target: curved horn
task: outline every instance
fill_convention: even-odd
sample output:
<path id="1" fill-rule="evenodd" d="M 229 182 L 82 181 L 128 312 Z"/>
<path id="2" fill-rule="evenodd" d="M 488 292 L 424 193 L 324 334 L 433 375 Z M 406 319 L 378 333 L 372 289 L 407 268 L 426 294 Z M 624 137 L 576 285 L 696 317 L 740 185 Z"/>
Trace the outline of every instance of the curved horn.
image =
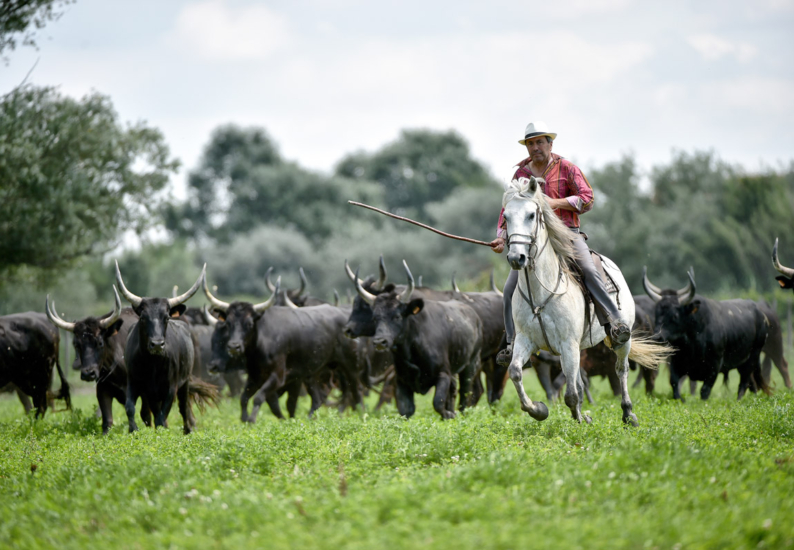
<path id="1" fill-rule="evenodd" d="M 264 302 L 258 304 L 254 304 L 253 307 L 254 311 L 258 313 L 262 313 L 271 307 L 275 302 L 277 296 L 280 289 L 281 280 L 280 275 L 277 279 L 275 286 L 275 290 L 272 294 L 270 298 Z"/>
<path id="2" fill-rule="evenodd" d="M 348 277 L 355 286 L 358 280 L 358 284 L 363 284 L 363 281 L 357 277 L 358 269 L 355 274 L 354 274 L 351 268 L 350 268 L 347 260 L 345 260 L 345 270 L 347 274 Z"/>
<path id="3" fill-rule="evenodd" d="M 229 308 L 230 304 L 226 302 L 220 300 L 215 297 L 210 291 L 205 276 L 203 280 L 203 286 L 204 292 L 211 305 L 215 308 L 219 309 L 225 312 Z"/>
<path id="4" fill-rule="evenodd" d="M 74 332 L 74 328 L 76 323 L 72 323 L 64 321 L 60 318 L 54 310 L 54 301 L 51 307 L 49 300 L 49 295 L 47 295 L 45 301 L 45 307 L 47 316 L 52 323 L 57 327 L 70 332 Z"/>
<path id="5" fill-rule="evenodd" d="M 174 285 L 172 288 L 172 298 L 177 296 L 178 289 L 178 285 Z"/>
<path id="6" fill-rule="evenodd" d="M 288 293 L 286 290 L 281 292 L 283 294 L 286 307 L 287 307 L 294 310 L 300 309 L 299 306 L 298 306 L 291 301 L 288 295 Z"/>
<path id="7" fill-rule="evenodd" d="M 492 290 L 498 294 L 498 295 L 503 296 L 503 292 L 495 285 L 494 274 L 494 270 L 493 268 L 490 274 L 490 283 Z"/>
<path id="8" fill-rule="evenodd" d="M 690 291 L 690 287 L 689 282 L 686 286 L 676 291 L 677 294 L 679 298 L 680 298 L 687 295 Z M 694 280 L 694 269 L 691 265 L 687 274 L 691 273 L 691 279 Z"/>
<path id="9" fill-rule="evenodd" d="M 379 262 L 379 278 L 374 288 L 377 290 L 382 290 L 386 283 L 387 277 L 387 273 L 384 260 L 382 255 L 380 255 Z"/>
<path id="10" fill-rule="evenodd" d="M 115 303 L 114 301 L 114 309 L 110 316 L 106 318 L 99 320 L 99 324 L 100 328 L 105 329 L 109 328 L 119 317 L 121 312 L 122 307 L 121 300 L 114 284 L 113 286 Z"/>
<path id="11" fill-rule="evenodd" d="M 300 267 L 299 272 L 301 284 L 300 288 L 298 292 L 298 297 L 302 296 L 304 293 L 307 286 L 307 280 L 304 271 L 302 267 Z"/>
<path id="12" fill-rule="evenodd" d="M 219 322 L 218 319 L 211 314 L 206 304 L 205 304 L 202 309 L 205 320 L 209 326 L 215 326 Z"/>
<path id="13" fill-rule="evenodd" d="M 778 256 L 778 239 L 776 238 L 772 254 L 772 258 L 773 264 L 776 270 L 787 277 L 794 278 L 794 269 L 783 266 L 779 261 Z"/>
<path id="14" fill-rule="evenodd" d="M 128 290 L 124 284 L 123 280 L 120 273 L 119 265 L 117 260 L 115 260 L 116 281 L 121 292 L 125 299 L 134 307 L 138 307 L 140 304 L 143 298 L 135 295 Z"/>
<path id="15" fill-rule="evenodd" d="M 369 305 L 373 305 L 375 301 L 376 296 L 370 293 L 363 288 L 361 284 L 361 281 L 358 277 L 358 268 L 353 278 L 355 282 L 356 289 L 358 293 Z"/>
<path id="16" fill-rule="evenodd" d="M 206 263 L 205 263 L 197 280 L 190 289 L 181 295 L 168 299 L 168 305 L 170 309 L 185 302 L 193 296 L 199 289 L 203 281 L 205 281 L 206 275 Z"/>
<path id="17" fill-rule="evenodd" d="M 651 284 L 647 277 L 647 266 L 644 266 L 643 271 L 643 287 L 646 293 L 654 302 L 658 302 L 662 299 L 661 292 L 656 290 L 659 288 Z"/>
<path id="18" fill-rule="evenodd" d="M 265 276 L 265 283 L 269 291 L 272 293 L 275 291 L 275 287 L 271 281 L 270 276 L 273 271 L 273 267 L 272 266 L 268 268 L 268 269 Z"/>
<path id="19" fill-rule="evenodd" d="M 335 288 L 333 291 L 334 297 L 334 305 L 335 307 L 339 307 L 340 303 L 340 297 L 338 292 Z"/>
<path id="20" fill-rule="evenodd" d="M 691 302 L 695 296 L 696 292 L 696 285 L 694 280 L 694 276 L 692 271 L 688 271 L 687 273 L 689 280 L 688 286 L 686 288 L 686 293 L 682 295 L 680 293 L 678 299 L 679 305 L 685 305 Z"/>
<path id="21" fill-rule="evenodd" d="M 456 282 L 455 275 L 455 273 L 453 273 L 451 281 L 453 291 L 459 293 L 461 292 Z"/>
<path id="22" fill-rule="evenodd" d="M 408 280 L 408 285 L 406 289 L 399 295 L 399 300 L 404 303 L 407 303 L 410 299 L 414 290 L 415 286 L 414 279 L 407 264 L 405 260 L 403 260 L 404 269 L 405 269 Z"/>
<path id="23" fill-rule="evenodd" d="M 417 279 L 417 286 L 419 287 L 423 287 L 423 279 L 422 275 L 419 275 Z"/>

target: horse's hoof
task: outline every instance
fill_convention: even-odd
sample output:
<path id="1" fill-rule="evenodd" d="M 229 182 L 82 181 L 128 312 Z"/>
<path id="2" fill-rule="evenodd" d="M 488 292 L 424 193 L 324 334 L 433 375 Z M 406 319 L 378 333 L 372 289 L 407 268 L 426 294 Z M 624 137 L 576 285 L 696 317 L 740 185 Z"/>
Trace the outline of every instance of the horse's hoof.
<path id="1" fill-rule="evenodd" d="M 592 424 L 592 419 L 589 415 L 585 414 L 582 414 L 582 419 L 588 424 Z"/>
<path id="2" fill-rule="evenodd" d="M 623 419 L 624 423 L 630 425 L 634 427 L 638 427 L 639 425 L 638 420 L 635 414 L 633 413 L 629 413 L 629 414 L 623 417 Z"/>
<path id="3" fill-rule="evenodd" d="M 542 421 L 548 418 L 549 414 L 549 411 L 547 407 L 544 403 L 539 401 L 535 401 L 531 410 L 527 411 L 531 417 L 538 421 Z"/>

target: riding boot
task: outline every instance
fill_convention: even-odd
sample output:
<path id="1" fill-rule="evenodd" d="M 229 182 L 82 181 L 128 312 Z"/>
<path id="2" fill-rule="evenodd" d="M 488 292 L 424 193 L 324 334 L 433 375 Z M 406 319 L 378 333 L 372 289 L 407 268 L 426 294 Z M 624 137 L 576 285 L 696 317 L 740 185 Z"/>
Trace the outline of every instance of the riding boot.
<path id="1" fill-rule="evenodd" d="M 503 366 L 508 366 L 512 360 L 512 346 L 515 335 L 515 328 L 512 313 L 512 298 L 518 282 L 518 277 L 519 271 L 511 270 L 506 281 L 503 292 L 504 316 L 504 321 L 507 344 L 506 348 L 497 353 L 496 362 Z"/>
<path id="2" fill-rule="evenodd" d="M 594 300 L 596 313 L 614 345 L 622 345 L 631 337 L 631 330 L 626 323 L 622 321 L 617 306 L 607 291 L 599 273 L 596 269 L 589 249 L 584 240 L 579 234 L 575 234 L 573 241 L 575 259 L 583 274 L 584 284 Z"/>

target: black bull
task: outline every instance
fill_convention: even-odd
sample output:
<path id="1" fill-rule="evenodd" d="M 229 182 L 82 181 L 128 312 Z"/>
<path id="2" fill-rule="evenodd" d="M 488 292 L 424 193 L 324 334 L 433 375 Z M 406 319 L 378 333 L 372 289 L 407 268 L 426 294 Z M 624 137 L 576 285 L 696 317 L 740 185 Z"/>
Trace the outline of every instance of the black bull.
<path id="1" fill-rule="evenodd" d="M 288 393 L 287 408 L 290 416 L 294 416 L 301 385 L 305 385 L 311 397 L 310 416 L 322 405 L 326 398 L 322 382 L 333 369 L 348 381 L 353 403 L 361 402 L 357 381 L 360 367 L 356 343 L 344 338 L 342 331 L 346 318 L 345 312 L 333 306 L 321 305 L 296 309 L 274 305 L 280 283 L 275 286 L 276 292 L 265 302 L 256 305 L 244 302 L 226 303 L 212 296 L 205 281 L 204 291 L 219 316 L 212 339 L 213 357 L 210 370 L 222 372 L 230 368 L 230 361 L 243 365 L 249 375 L 241 396 L 241 421 L 254 423 L 262 403 L 266 402 L 275 416 L 283 418 L 278 399 L 284 392 Z M 254 401 L 250 415 L 247 409 L 252 396 Z"/>
<path id="2" fill-rule="evenodd" d="M 391 284 L 375 294 L 364 289 L 356 273 L 353 277 L 359 297 L 370 306 L 372 319 L 366 332 L 358 336 L 370 336 L 377 349 L 391 349 L 394 357 L 397 389 L 396 393 L 398 412 L 409 419 L 415 412 L 414 393 L 425 394 L 435 386 L 433 407 L 444 419 L 455 418 L 454 401 L 456 390 L 455 375 L 460 379 L 460 410 L 471 403 L 473 379 L 479 375 L 482 343 L 482 322 L 473 308 L 461 302 L 453 301 L 441 302 L 412 297 L 414 283 L 408 267 L 404 264 L 410 285 L 400 292 Z"/>
<path id="3" fill-rule="evenodd" d="M 130 329 L 125 348 L 125 356 L 128 373 L 128 381 L 125 407 L 130 432 L 138 430 L 135 420 L 135 405 L 138 397 L 142 397 L 148 404 L 154 416 L 154 426 L 164 427 L 176 396 L 182 418 L 184 433 L 189 434 L 196 426 L 192 410 L 192 401 L 202 406 L 207 403 L 218 403 L 217 387 L 191 377 L 194 360 L 194 344 L 187 323 L 178 317 L 187 309 L 183 303 L 195 293 L 204 277 L 204 270 L 192 287 L 183 295 L 172 298 L 141 298 L 128 291 L 124 285 L 120 272 L 116 263 L 116 280 L 123 295 L 131 304 L 139 319 Z"/>
<path id="4" fill-rule="evenodd" d="M 42 418 L 47 411 L 49 393 L 54 365 L 62 382 L 59 392 L 52 397 L 65 399 L 67 409 L 71 408 L 70 388 L 61 368 L 58 357 L 59 345 L 59 333 L 43 313 L 27 312 L 0 317 L 0 388 L 11 382 L 32 398 L 36 411 L 36 418 Z"/>
<path id="5" fill-rule="evenodd" d="M 770 326 L 767 318 L 756 303 L 749 300 L 736 300 L 716 301 L 697 295 L 693 274 L 689 272 L 689 285 L 680 290 L 662 290 L 651 284 L 644 273 L 643 282 L 646 292 L 655 302 L 655 317 L 654 324 L 659 338 L 670 343 L 676 350 L 670 359 L 670 380 L 675 399 L 680 399 L 679 380 L 686 375 L 692 380 L 703 381 L 700 397 L 704 400 L 708 398 L 720 372 L 727 372 L 735 368 L 740 372 L 739 400 L 750 386 L 753 391 L 757 388 L 769 391 L 760 369 L 760 354 L 765 344 Z"/>

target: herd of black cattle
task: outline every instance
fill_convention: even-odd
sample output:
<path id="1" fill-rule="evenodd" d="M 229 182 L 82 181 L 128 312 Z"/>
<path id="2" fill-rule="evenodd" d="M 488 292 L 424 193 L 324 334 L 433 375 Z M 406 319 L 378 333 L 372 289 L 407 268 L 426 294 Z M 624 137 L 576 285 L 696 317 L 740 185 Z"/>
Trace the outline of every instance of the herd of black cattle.
<path id="1" fill-rule="evenodd" d="M 505 345 L 502 295 L 491 280 L 492 292 L 462 292 L 452 279 L 452 291 L 439 291 L 416 284 L 405 261 L 406 285 L 390 284 L 381 256 L 378 277 L 358 278 L 345 261 L 345 270 L 357 292 L 350 305 L 330 304 L 306 294 L 306 279 L 301 269 L 301 288 L 288 290 L 264 276 L 271 295 L 264 303 L 224 302 L 211 293 L 204 269 L 188 292 L 168 298 L 142 298 L 127 290 L 117 264 L 116 279 L 119 290 L 132 307 L 124 308 L 114 285 L 115 307 L 108 315 L 64 322 L 47 296 L 44 313 L 31 312 L 0 316 L 0 388 L 16 391 L 27 413 L 35 406 L 37 419 L 43 416 L 54 399 L 63 399 L 71 409 L 70 388 L 59 362 L 59 328 L 73 333 L 74 365 L 82 380 L 95 382 L 103 434 L 113 425 L 112 406 L 114 398 L 125 406 L 130 431 L 136 430 L 135 409 L 140 397 L 140 417 L 147 426 L 166 426 L 171 406 L 176 398 L 186 434 L 196 426 L 191 404 L 216 404 L 224 387 L 231 396 L 240 395 L 243 422 L 255 422 L 260 406 L 266 402 L 274 415 L 283 418 L 278 399 L 285 393 L 288 414 L 294 417 L 298 398 L 305 393 L 311 398 L 310 416 L 335 393 L 335 407 L 359 407 L 370 390 L 381 394 L 377 407 L 395 398 L 399 413 L 408 418 L 415 412 L 414 395 L 435 388 L 433 407 L 444 418 L 454 418 L 456 395 L 460 410 L 476 404 L 485 392 L 490 404 L 502 398 L 508 371 L 494 361 L 497 354 Z M 689 283 L 680 290 L 658 288 L 642 275 L 646 296 L 635 296 L 636 314 L 634 330 L 671 344 L 675 350 L 668 363 L 674 399 L 681 399 L 680 384 L 688 376 L 694 395 L 696 381 L 702 381 L 701 399 L 707 399 L 720 373 L 726 377 L 733 368 L 740 374 L 739 399 L 747 389 L 768 392 L 772 361 L 779 370 L 787 387 L 791 387 L 780 322 L 774 310 L 763 301 L 737 300 L 716 301 L 697 295 L 693 270 L 688 271 Z M 590 402 L 589 377 L 606 375 L 616 395 L 619 390 L 614 353 L 602 343 L 581 353 L 581 374 Z M 565 381 L 557 357 L 542 351 L 531 362 L 549 399 L 554 400 Z M 781 288 L 794 288 L 794 270 L 778 263 L 776 241 L 772 256 Z M 653 392 L 657 370 L 631 365 L 640 371 L 635 386 L 644 380 L 646 392 Z M 211 306 L 200 310 L 184 305 L 202 286 Z M 55 368 L 62 384 L 57 392 L 49 391 Z"/>

